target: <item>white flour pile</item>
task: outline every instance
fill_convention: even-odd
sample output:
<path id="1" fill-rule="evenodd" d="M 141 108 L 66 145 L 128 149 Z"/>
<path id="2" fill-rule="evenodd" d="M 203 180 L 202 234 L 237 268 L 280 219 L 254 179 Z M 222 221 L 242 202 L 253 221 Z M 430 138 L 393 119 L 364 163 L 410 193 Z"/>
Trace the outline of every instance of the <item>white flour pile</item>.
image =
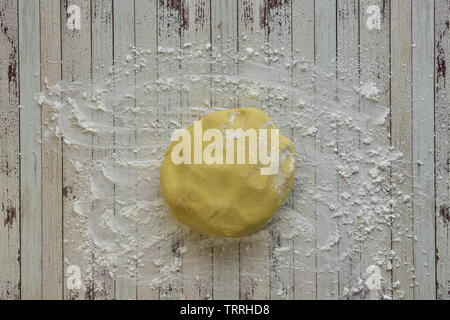
<path id="1" fill-rule="evenodd" d="M 367 82 L 357 88 L 349 87 L 299 57 L 290 60 L 282 51 L 268 48 L 248 48 L 240 54 L 233 52 L 219 53 L 207 43 L 187 44 L 183 49 L 161 48 L 157 52 L 141 49 L 132 50 L 122 65 L 117 66 L 99 83 L 62 83 L 38 94 L 39 103 L 50 105 L 55 112 L 45 123 L 52 133 L 64 139 L 64 156 L 69 159 L 75 169 L 70 187 L 75 198 L 69 197 L 67 211 L 74 211 L 67 221 L 81 240 L 65 239 L 85 260 L 82 269 L 85 280 L 92 280 L 94 273 L 107 271 L 111 277 L 125 278 L 156 289 L 180 289 L 183 275 L 183 256 L 190 250 L 199 250 L 229 243 L 267 243 L 270 249 L 273 234 L 281 235 L 282 244 L 271 251 L 271 261 L 254 261 L 258 265 L 281 265 L 301 271 L 307 270 L 304 260 L 313 254 L 326 257 L 314 272 L 338 272 L 347 261 L 353 261 L 352 267 L 360 277 L 348 280 L 348 285 L 341 289 L 344 295 L 357 294 L 366 286 L 360 257 L 362 251 L 370 252 L 370 264 L 390 273 L 393 263 L 401 263 L 400 257 L 395 257 L 390 246 L 390 226 L 396 224 L 394 240 L 401 234 L 411 234 L 396 222 L 396 206 L 408 202 L 411 195 L 400 193 L 397 185 L 404 178 L 402 172 L 392 171 L 393 165 L 402 162 L 402 155 L 390 146 L 386 121 L 390 110 L 378 103 L 378 96 L 382 94 L 375 83 Z M 297 155 L 297 175 L 293 194 L 267 228 L 250 237 L 238 240 L 198 236 L 172 219 L 159 193 L 159 166 L 173 130 L 188 125 L 201 116 L 220 109 L 234 107 L 236 102 L 241 106 L 261 108 L 270 115 L 283 134 L 293 139 Z M 157 64 L 179 63 L 183 66 L 154 80 L 140 81 L 141 76 Z M 240 75 L 223 73 L 210 74 L 210 70 L 234 70 L 227 64 L 231 61 L 239 62 Z M 199 281 L 205 281 L 202 274 L 192 276 Z M 263 275 L 255 273 L 254 278 L 258 281 Z M 96 290 L 102 290 L 101 283 L 96 283 Z M 67 265 L 74 263 L 70 258 L 65 261 Z M 280 296 L 285 288 L 279 288 Z M 291 75 L 292 65 L 296 71 Z M 297 258 L 292 262 L 294 252 Z"/>

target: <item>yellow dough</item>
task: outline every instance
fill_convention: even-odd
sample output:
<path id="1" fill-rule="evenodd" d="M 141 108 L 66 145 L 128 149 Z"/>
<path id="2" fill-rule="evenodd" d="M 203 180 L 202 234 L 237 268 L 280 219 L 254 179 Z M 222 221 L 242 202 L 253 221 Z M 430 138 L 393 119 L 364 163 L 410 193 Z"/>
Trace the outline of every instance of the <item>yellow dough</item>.
<path id="1" fill-rule="evenodd" d="M 210 235 L 220 235 L 230 237 L 239 237 L 251 234 L 263 228 L 286 199 L 292 187 L 295 169 L 295 155 L 292 143 L 288 138 L 279 135 L 279 168 L 277 173 L 272 175 L 261 175 L 261 168 L 266 167 L 259 162 L 255 164 L 197 164 L 175 164 L 171 156 L 172 150 L 179 141 L 172 141 L 167 150 L 160 170 L 160 185 L 162 194 L 175 218 L 200 233 Z M 267 115 L 263 112 L 254 108 L 244 108 L 220 111 L 212 113 L 201 119 L 201 126 L 203 131 L 215 128 L 223 131 L 227 129 L 266 129 L 269 133 L 275 128 Z M 186 129 L 194 137 L 194 124 Z M 223 146 L 225 155 L 227 146 L 225 142 Z M 203 150 L 209 143 L 203 142 Z M 194 149 L 194 139 L 192 139 L 192 149 Z"/>

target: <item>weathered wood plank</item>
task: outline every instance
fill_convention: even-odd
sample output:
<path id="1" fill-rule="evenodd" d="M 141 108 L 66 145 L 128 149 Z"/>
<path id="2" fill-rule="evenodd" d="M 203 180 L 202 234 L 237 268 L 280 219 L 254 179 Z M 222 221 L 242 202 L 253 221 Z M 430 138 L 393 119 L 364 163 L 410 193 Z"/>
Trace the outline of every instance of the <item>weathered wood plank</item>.
<path id="1" fill-rule="evenodd" d="M 112 26 L 113 15 L 112 0 L 104 0 L 100 1 L 93 1 L 91 11 L 91 19 L 92 81 L 94 87 L 101 86 L 105 80 L 104 80 L 113 65 L 113 24 Z M 113 271 L 97 264 L 98 253 L 93 251 L 92 272 L 92 285 L 93 289 L 92 298 L 97 300 L 114 299 L 115 287 L 114 279 L 111 274 Z M 103 146 L 112 146 L 114 142 L 114 138 L 113 134 L 101 133 L 102 134 L 93 136 L 92 143 L 93 147 L 92 156 L 94 163 L 98 160 L 104 159 L 112 154 L 114 151 Z M 106 210 L 114 211 L 114 197 L 109 197 L 102 199 L 93 201 L 92 208 L 93 212 L 90 221 L 95 231 L 98 222 L 96 218 Z M 113 116 L 108 112 L 93 112 L 92 117 L 93 121 L 109 127 L 113 127 Z M 114 183 L 106 181 L 102 184 L 104 194 L 109 195 L 114 195 Z"/>
<path id="2" fill-rule="evenodd" d="M 390 108 L 390 4 L 382 0 L 376 1 L 362 0 L 360 3 L 360 80 L 361 84 L 370 82 L 375 84 L 379 91 L 378 100 L 380 105 Z M 384 294 L 391 296 L 391 282 L 392 284 L 390 263 L 385 260 L 381 266 L 376 260 L 377 252 L 386 252 L 391 246 L 391 232 L 388 225 L 379 225 L 373 231 L 366 235 L 366 240 L 362 243 L 361 252 L 361 274 L 367 273 L 368 268 L 373 265 L 380 268 L 382 280 L 381 288 L 374 290 L 370 290 L 367 296 L 365 290 L 361 291 L 361 298 L 366 299 L 379 299 Z M 377 134 L 377 136 L 374 140 L 379 146 L 390 146 L 389 134 L 390 126 L 388 119 Z M 372 13 L 368 10 L 369 6 L 375 6 L 379 7 L 380 13 L 380 28 L 368 28 L 367 21 Z M 390 190 L 390 180 L 389 173 L 385 172 L 379 176 L 383 176 L 384 183 Z M 361 108 L 361 113 L 364 114 L 368 111 Z M 386 197 L 389 197 L 388 192 L 385 192 Z"/>
<path id="3" fill-rule="evenodd" d="M 114 1 L 113 6 L 114 22 L 113 20 L 114 36 L 113 44 L 114 52 L 114 64 L 120 67 L 125 61 L 132 62 L 133 50 L 135 46 L 135 5 L 134 0 L 123 0 L 119 1 Z M 118 127 L 124 127 L 132 125 L 128 122 L 133 121 L 134 117 L 133 110 L 135 106 L 134 98 L 126 99 L 127 95 L 134 96 L 135 78 L 134 72 L 132 70 L 129 75 L 125 76 L 121 75 L 118 82 L 114 85 L 114 97 L 120 97 L 124 104 L 114 105 L 114 125 Z M 119 259 L 118 271 L 115 282 L 115 298 L 121 300 L 136 299 L 136 289 L 135 274 L 130 274 L 136 270 L 127 270 L 128 257 L 124 255 L 123 259 Z M 115 145 L 115 152 L 120 159 L 134 159 L 135 155 L 131 147 L 136 145 L 136 140 L 135 135 L 130 134 L 126 135 L 115 135 L 114 139 Z M 116 185 L 115 190 L 115 215 L 120 209 L 120 202 L 125 203 L 136 198 L 136 186 L 130 187 L 133 182 L 137 183 L 137 177 L 135 173 L 131 173 L 129 178 L 131 183 L 127 185 Z"/>
<path id="4" fill-rule="evenodd" d="M 178 0 L 174 1 L 170 0 L 158 0 L 158 63 L 158 79 L 164 79 L 172 77 L 179 79 L 179 75 L 180 64 L 178 60 L 173 59 L 174 55 L 169 59 L 165 52 L 173 50 L 176 53 L 180 50 L 182 29 L 188 27 L 188 19 L 185 1 Z M 169 140 L 173 130 L 177 128 L 172 124 L 167 124 L 171 121 L 178 123 L 182 123 L 181 94 L 181 87 L 180 91 L 174 90 L 162 90 L 158 93 L 157 102 L 159 120 L 165 124 L 167 130 L 161 131 L 161 138 Z M 163 284 L 160 290 L 160 299 L 177 299 L 181 298 L 183 294 L 182 281 L 182 270 L 175 270 Z M 175 233 L 170 235 L 160 243 L 160 256 L 163 260 L 178 261 L 182 259 L 179 249 L 183 245 L 181 236 Z M 167 276 L 161 269 L 163 279 Z"/>
<path id="5" fill-rule="evenodd" d="M 294 0 L 292 3 L 292 50 L 297 63 L 293 68 L 293 80 L 304 88 L 305 92 L 308 96 L 313 96 L 314 92 L 314 83 L 310 77 L 310 73 L 302 71 L 306 67 L 314 62 L 314 0 Z M 293 191 L 294 204 L 294 209 L 300 213 L 308 222 L 313 223 L 315 220 L 315 203 L 313 197 L 315 193 L 315 179 L 316 173 L 315 168 L 308 163 L 302 156 L 308 154 L 308 150 L 314 150 L 315 146 L 315 136 L 306 136 L 299 130 L 294 129 L 293 134 L 293 141 L 295 146 L 302 146 L 297 157 L 299 157 L 296 180 Z M 302 300 L 311 300 L 316 298 L 315 250 L 316 246 L 315 241 L 315 235 L 312 239 L 305 235 L 300 235 L 294 239 L 294 298 Z M 299 109 L 304 101 L 294 101 L 294 112 L 301 112 Z M 310 128 L 315 124 L 311 122 L 304 125 Z"/>
<path id="6" fill-rule="evenodd" d="M 223 75 L 237 76 L 239 68 L 239 63 L 234 59 L 238 51 L 238 2 L 232 1 L 218 1 L 211 3 L 211 42 L 215 55 L 219 54 L 221 59 L 225 63 L 214 63 L 212 66 L 212 76 Z M 223 93 L 213 90 L 212 95 L 212 106 L 217 107 L 239 108 L 237 96 L 229 97 Z M 213 82 L 213 89 L 226 89 L 219 83 Z"/>
<path id="7" fill-rule="evenodd" d="M 325 250 L 319 249 L 326 247 L 330 237 L 336 234 L 337 230 L 337 225 L 336 221 L 332 216 L 332 210 L 324 203 L 316 202 L 316 218 L 317 250 L 316 262 L 317 282 L 317 299 L 338 299 L 338 247 L 335 245 Z M 336 74 L 336 13 L 336 0 L 315 1 L 315 62 L 317 67 L 320 72 L 331 77 Z M 337 174 L 335 165 L 319 161 L 316 170 L 316 188 L 325 188 L 322 190 L 327 190 L 328 199 L 335 199 L 337 202 Z M 336 143 L 337 139 L 337 133 L 335 129 L 331 129 L 323 125 L 317 124 L 318 129 L 316 137 L 316 149 L 318 153 L 329 153 L 333 152 L 332 148 L 328 146 L 332 142 Z M 326 79 L 320 79 L 320 74 L 316 79 L 316 94 L 323 94 L 325 93 L 331 97 L 333 96 L 333 90 Z"/>
<path id="8" fill-rule="evenodd" d="M 197 63 L 193 60 L 181 65 L 181 70 L 184 75 L 190 75 L 194 74 L 199 76 L 201 80 L 199 83 L 192 83 L 188 80 L 183 82 L 185 87 L 182 93 L 183 128 L 199 118 L 198 108 L 206 103 L 210 104 L 210 87 L 204 84 L 209 83 L 210 69 L 208 58 L 210 51 L 207 47 L 210 43 L 211 29 L 211 13 L 210 2 L 205 0 L 186 0 L 188 27 L 182 29 L 181 40 L 187 54 L 193 50 L 201 50 L 201 55 L 205 57 Z M 183 239 L 183 243 L 186 248 L 186 251 L 183 256 L 183 295 L 188 299 L 199 299 L 204 300 L 213 297 L 212 276 L 212 249 L 204 245 L 201 240 L 205 237 L 192 232 Z"/>
<path id="9" fill-rule="evenodd" d="M 157 77 L 157 67 L 156 63 L 157 45 L 157 4 L 158 0 L 135 0 L 136 47 L 137 51 L 146 52 L 143 56 L 145 68 L 136 74 L 136 106 L 146 115 L 142 115 L 145 120 L 153 123 L 157 118 L 157 97 L 153 94 L 145 94 L 145 89 L 144 84 L 153 85 Z M 159 290 L 151 285 L 152 280 L 159 276 L 159 268 L 155 265 L 155 261 L 158 257 L 158 248 L 153 244 L 148 248 L 144 248 L 142 260 L 142 265 L 138 267 L 137 299 L 150 299 L 155 300 L 159 299 Z M 138 182 L 137 194 L 138 198 L 149 202 L 158 200 L 159 196 L 159 169 L 152 169 L 152 172 L 145 175 L 152 179 L 139 179 Z M 146 147 L 149 141 L 154 141 L 155 137 L 154 132 L 150 131 L 138 130 L 136 139 L 139 149 L 137 154 L 138 160 L 148 160 L 148 154 L 152 152 L 151 143 L 149 148 Z M 138 235 L 144 235 L 151 231 L 147 230 L 147 225 L 137 226 Z M 158 226 L 154 226 L 156 234 Z"/>
<path id="10" fill-rule="evenodd" d="M 391 6 L 391 124 L 392 145 L 403 154 L 403 162 L 395 164 L 392 170 L 392 179 L 393 187 L 400 190 L 406 197 L 412 195 L 412 137 L 411 114 L 412 110 L 411 99 L 411 64 L 412 54 L 411 31 L 411 0 L 393 0 Z M 413 250 L 414 242 L 412 236 L 413 229 L 412 210 L 411 202 L 397 204 L 397 219 L 392 227 L 392 247 L 396 256 L 393 262 L 393 299 L 412 299 L 414 282 Z"/>
<path id="11" fill-rule="evenodd" d="M 57 137 L 44 125 L 44 121 L 49 118 L 52 111 L 50 106 L 42 104 L 42 110 L 42 192 L 42 273 L 43 299 L 62 299 L 63 289 L 63 263 L 62 256 L 63 246 L 62 231 L 63 225 L 62 202 L 62 150 L 61 139 Z M 60 0 L 40 1 L 40 45 L 41 75 L 41 91 L 47 86 L 55 85 L 61 79 L 61 31 Z"/>
<path id="12" fill-rule="evenodd" d="M 238 65 L 231 57 L 237 53 L 237 39 L 238 33 L 237 10 L 238 6 L 237 1 L 211 1 L 211 42 L 214 52 L 226 59 L 226 65 L 212 65 L 212 75 L 224 74 L 229 75 L 237 75 L 238 71 Z M 239 287 L 240 272 L 239 267 L 239 240 L 234 240 L 223 244 L 217 245 L 212 248 L 213 256 L 213 299 L 239 299 L 240 292 Z M 231 101 L 227 99 L 220 93 L 216 94 L 213 90 L 212 97 L 212 108 L 223 107 L 235 108 L 239 107 L 236 96 Z M 214 90 L 219 89 L 220 84 L 213 82 Z"/>
<path id="13" fill-rule="evenodd" d="M 359 27 L 359 1 L 355 0 L 337 0 L 337 73 L 338 83 L 346 88 L 356 88 L 359 84 L 359 36 L 360 32 Z M 339 243 L 339 299 L 351 299 L 351 289 L 357 287 L 360 275 L 360 258 L 359 253 L 355 248 L 359 248 L 359 244 L 355 242 L 355 238 L 346 222 L 354 220 L 354 212 L 343 212 L 344 216 L 339 218 L 339 234 L 341 237 Z M 352 147 L 359 145 L 359 134 L 345 126 L 341 126 L 339 130 L 338 142 L 339 148 L 339 157 L 346 158 L 353 152 Z M 351 182 L 339 176 L 337 181 L 340 194 L 346 190 L 351 190 Z M 347 104 L 347 100 L 348 93 L 338 90 L 338 98 L 340 104 Z M 345 108 L 353 108 L 353 112 L 358 112 L 359 105 L 357 102 L 354 106 L 345 106 Z"/>
<path id="14" fill-rule="evenodd" d="M 78 175 L 76 165 L 90 166 L 92 161 L 92 148 L 88 146 L 92 142 L 91 138 L 84 142 L 87 146 L 70 144 L 72 145 L 63 144 L 63 237 L 64 271 L 70 271 L 74 268 L 81 270 L 81 287 L 77 285 L 75 274 L 65 272 L 64 285 L 64 299 L 70 300 L 93 299 L 93 293 L 86 277 L 92 257 L 83 255 L 78 248 L 85 242 L 80 233 L 80 228 L 84 228 L 91 211 L 91 203 L 85 199 L 83 193 L 88 187 L 84 181 Z M 91 78 L 91 8 L 89 0 L 64 0 L 61 5 L 62 75 L 63 81 L 80 81 L 89 82 Z M 74 12 L 72 5 L 78 6 L 80 10 L 80 29 L 75 28 L 69 29 L 67 22 Z M 76 202 L 83 212 L 76 212 L 73 207 Z M 69 270 L 69 266 L 74 266 Z"/>
<path id="15" fill-rule="evenodd" d="M 21 298 L 26 299 L 42 299 L 42 241 L 41 172 L 41 110 L 33 95 L 40 90 L 40 32 L 39 2 L 19 0 L 19 58 L 20 98 L 21 110 L 20 114 L 21 170 L 21 288 Z"/>
<path id="16" fill-rule="evenodd" d="M 391 172 L 393 186 L 405 195 L 413 194 L 413 201 L 398 205 L 392 230 L 385 228 L 369 235 L 369 240 L 361 246 L 361 256 L 343 256 L 351 240 L 325 206 L 306 195 L 315 193 L 316 185 L 332 185 L 331 198 L 346 185 L 336 176 L 333 168 L 300 166 L 292 201 L 293 208 L 312 221 L 316 218 L 317 242 L 302 237 L 270 246 L 272 239 L 244 240 L 214 247 L 212 264 L 210 251 L 190 236 L 184 240 L 175 234 L 159 248 L 152 248 L 145 252 L 145 263 L 137 272 L 155 276 L 159 271 L 154 262 L 158 255 L 183 259 L 183 270 L 176 273 L 161 291 L 126 279 L 118 279 L 117 298 L 173 298 L 214 299 L 317 298 L 344 298 L 343 287 L 353 287 L 369 265 L 376 264 L 371 255 L 383 246 L 383 252 L 391 245 L 395 254 L 391 279 L 390 271 L 382 267 L 383 289 L 375 295 L 362 293 L 360 298 L 377 298 L 392 291 L 394 299 L 435 299 L 450 299 L 449 164 L 450 152 L 448 123 L 450 119 L 446 70 L 450 47 L 448 24 L 450 8 L 447 0 L 374 0 L 311 0 L 272 1 L 256 0 L 220 1 L 195 0 L 105 1 L 71 0 L 27 1 L 0 0 L 0 62 L 0 144 L 2 151 L 0 163 L 0 196 L 4 224 L 0 224 L 0 299 L 28 298 L 114 298 L 114 281 L 105 270 L 94 269 L 94 285 L 70 290 L 64 282 L 63 270 L 70 265 L 78 265 L 84 273 L 95 257 L 82 255 L 79 250 L 83 243 L 78 226 L 88 221 L 89 208 L 81 215 L 73 211 L 73 203 L 80 200 L 85 186 L 76 173 L 75 162 L 87 163 L 105 157 L 109 151 L 95 149 L 96 144 L 113 143 L 113 135 L 92 140 L 94 148 L 64 145 L 46 129 L 42 127 L 42 154 L 40 145 L 41 121 L 51 113 L 50 106 L 43 105 L 41 113 L 34 100 L 34 93 L 61 80 L 101 81 L 115 57 L 120 64 L 131 51 L 130 44 L 150 50 L 156 61 L 157 46 L 179 49 L 183 43 L 209 40 L 221 53 L 249 48 L 264 55 L 261 47 L 268 41 L 278 48 L 283 47 L 308 61 L 316 61 L 319 70 L 331 75 L 335 74 L 348 88 L 370 80 L 380 89 L 380 104 L 391 106 L 391 145 L 403 153 L 402 163 L 396 163 Z M 198 114 L 190 109 L 209 100 L 208 88 L 161 92 L 153 98 L 136 88 L 136 103 L 145 107 L 159 105 L 159 112 L 148 110 L 157 119 L 191 122 Z M 351 132 L 326 132 L 329 128 L 319 128 L 317 137 L 305 137 L 299 132 L 293 132 L 293 140 L 301 139 L 305 148 L 328 154 L 325 140 L 347 141 L 358 138 Z M 158 66 L 151 61 L 144 70 L 135 76 L 138 83 L 176 75 L 181 65 L 161 53 Z M 254 65 L 245 61 L 238 65 L 231 57 L 225 68 L 212 65 L 212 75 L 223 73 L 251 76 Z M 256 101 L 241 97 L 229 100 L 213 93 L 211 106 L 265 105 L 269 102 L 263 94 Z M 81 30 L 68 30 L 67 25 L 67 8 L 71 5 L 81 6 Z M 381 8 L 381 29 L 368 30 L 366 7 L 375 4 Z M 160 197 L 157 189 L 138 185 L 137 198 L 152 201 Z M 315 252 L 338 229 L 341 236 L 338 248 Z M 299 63 L 293 70 L 293 81 L 306 82 L 311 80 Z M 293 247 L 271 266 L 274 250 L 279 247 Z M 191 64 L 181 67 L 185 74 L 208 72 Z M 376 143 L 389 146 L 389 125 Z M 316 93 L 333 89 L 316 81 Z M 130 85 L 128 77 L 118 88 L 122 93 Z M 22 131 L 19 135 L 19 89 L 20 95 Z M 361 54 L 361 80 L 355 64 Z M 149 137 L 137 134 L 136 141 L 148 141 Z M 182 257 L 178 249 L 181 245 L 189 248 Z M 20 243 L 22 239 L 22 271 L 20 271 Z M 206 15 L 200 19 L 197 10 L 200 6 Z M 135 155 L 145 160 L 145 150 Z M 282 264 L 292 256 L 293 265 Z M 22 198 L 22 222 L 18 215 Z M 22 147 L 22 159 L 19 158 L 19 143 Z M 18 168 L 22 162 L 22 178 Z M 20 240 L 20 223 L 23 231 Z"/>
<path id="17" fill-rule="evenodd" d="M 435 2 L 435 91 L 435 140 L 436 144 L 435 149 L 436 208 L 436 269 L 437 299 L 450 300 L 450 189 L 449 185 L 450 181 L 450 130 L 449 126 L 450 120 L 450 87 L 447 83 L 447 64 L 450 60 L 450 32 L 449 28 L 450 6 L 449 1 L 439 0 Z"/>
<path id="18" fill-rule="evenodd" d="M 240 250 L 240 298 L 245 300 L 266 299 L 270 299 L 270 250 L 269 252 L 270 238 L 267 231 L 262 231 L 264 233 L 257 240 L 241 241 Z M 238 0 L 238 50 L 244 52 L 249 48 L 261 56 L 265 55 L 264 48 L 268 40 L 267 25 L 263 15 L 264 13 L 263 9 L 266 4 L 265 0 Z M 239 106 L 250 106 L 261 107 L 267 103 L 266 99 L 266 95 L 261 95 L 254 100 L 245 96 L 239 96 Z M 251 77 L 255 75 L 255 66 L 252 65 L 252 61 L 241 61 L 239 64 L 239 73 L 240 77 Z"/>
<path id="19" fill-rule="evenodd" d="M 266 1 L 265 6 L 268 22 L 268 36 L 269 52 L 273 52 L 277 59 L 278 66 L 283 66 L 287 65 L 290 67 L 285 68 L 285 74 L 280 74 L 274 73 L 274 77 L 281 82 L 287 77 L 292 77 L 292 64 L 289 62 L 292 54 L 292 15 L 292 1 Z M 271 277 L 270 281 L 271 293 L 271 299 L 277 299 L 290 300 L 294 298 L 294 254 L 293 239 L 287 239 L 281 230 L 274 229 L 271 233 L 271 244 L 270 248 L 271 266 Z M 288 104 L 270 98 L 269 92 L 268 106 L 276 111 L 273 115 L 273 119 L 280 127 L 281 134 L 292 140 L 292 129 L 290 124 L 286 124 L 286 119 L 292 111 L 292 106 Z M 283 206 L 293 208 L 293 199 L 292 194 Z"/>
<path id="20" fill-rule="evenodd" d="M 21 259 L 20 244 L 20 174 L 19 103 L 18 70 L 18 8 L 16 0 L 1 0 L 0 5 L 0 121 L 0 179 L 1 183 L 0 188 L 1 221 L 0 226 L 0 300 L 20 299 L 20 263 Z"/>
<path id="21" fill-rule="evenodd" d="M 413 89 L 412 93 L 413 109 L 412 121 L 413 131 L 413 185 L 414 191 L 412 199 L 413 203 L 414 235 L 416 240 L 414 247 L 414 264 L 415 276 L 414 299 L 435 299 L 436 295 L 435 254 L 435 192 L 434 169 L 434 63 L 434 1 L 428 0 L 412 0 L 412 41 L 414 45 L 412 59 L 412 83 Z"/>

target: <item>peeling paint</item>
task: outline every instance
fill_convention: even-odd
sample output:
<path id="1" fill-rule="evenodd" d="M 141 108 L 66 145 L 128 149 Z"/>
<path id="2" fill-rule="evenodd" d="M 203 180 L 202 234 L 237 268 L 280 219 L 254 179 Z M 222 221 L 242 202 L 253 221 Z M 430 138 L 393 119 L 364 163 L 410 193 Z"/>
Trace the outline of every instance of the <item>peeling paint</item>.
<path id="1" fill-rule="evenodd" d="M 16 83 L 17 81 L 17 67 L 16 56 L 15 54 L 11 54 L 10 57 L 10 62 L 8 68 L 8 81 L 11 83 Z"/>
<path id="2" fill-rule="evenodd" d="M 437 75 L 438 79 L 441 78 L 446 78 L 446 64 L 445 55 L 440 51 L 437 57 L 437 62 L 436 60 L 437 66 Z"/>
<path id="3" fill-rule="evenodd" d="M 243 0 L 242 7 L 243 5 L 243 15 L 242 15 L 245 28 L 246 27 L 251 26 L 251 30 L 253 30 L 254 16 L 254 9 L 251 2 L 247 0 Z"/>
<path id="4" fill-rule="evenodd" d="M 447 30 L 440 33 L 438 37 L 440 37 L 439 38 L 436 44 L 436 49 L 437 53 L 436 57 L 437 73 L 437 80 L 443 79 L 445 83 L 446 75 L 446 66 L 445 51 L 443 47 L 442 46 L 442 42 L 443 38 L 448 30 L 447 28 Z"/>
<path id="5" fill-rule="evenodd" d="M 5 211 L 4 205 L 2 203 L 2 210 L 5 214 L 4 221 L 4 226 L 10 228 L 11 228 L 15 220 L 16 222 L 16 208 L 10 205 L 7 206 Z"/>
<path id="6" fill-rule="evenodd" d="M 85 300 L 94 300 L 95 298 L 95 286 L 94 281 L 88 281 L 87 285 L 86 286 L 85 296 Z"/>
<path id="7" fill-rule="evenodd" d="M 8 76 L 9 90 L 10 94 L 17 95 L 17 39 L 14 38 L 15 34 L 11 34 L 7 25 L 12 23 L 5 20 L 9 18 L 3 14 L 3 10 L 0 10 L 0 30 L 6 39 L 6 42 L 9 43 L 11 52 L 9 54 L 9 59 L 7 71 Z"/>
<path id="8" fill-rule="evenodd" d="M 439 211 L 440 215 L 444 221 L 446 223 L 450 222 L 450 211 L 449 206 L 441 205 Z"/>
<path id="9" fill-rule="evenodd" d="M 388 13 L 386 12 L 389 7 L 389 5 L 388 0 L 383 0 L 381 6 L 380 11 L 383 22 L 384 20 L 387 16 Z"/>
<path id="10" fill-rule="evenodd" d="M 169 9 L 175 11 L 179 18 L 180 22 L 180 33 L 181 31 L 182 30 L 187 30 L 189 27 L 189 9 L 187 5 L 185 0 L 160 0 L 160 6 L 165 6 Z"/>
<path id="11" fill-rule="evenodd" d="M 289 4 L 289 0 L 265 0 L 263 5 L 260 8 L 260 25 L 261 29 L 268 29 L 269 27 L 270 17 L 272 12 L 276 9 Z"/>
<path id="12" fill-rule="evenodd" d="M 206 1 L 204 0 L 199 0 L 195 5 L 195 22 L 196 28 L 197 30 L 199 25 L 202 29 L 204 27 L 207 21 L 207 17 L 209 14 L 209 12 L 206 12 Z"/>

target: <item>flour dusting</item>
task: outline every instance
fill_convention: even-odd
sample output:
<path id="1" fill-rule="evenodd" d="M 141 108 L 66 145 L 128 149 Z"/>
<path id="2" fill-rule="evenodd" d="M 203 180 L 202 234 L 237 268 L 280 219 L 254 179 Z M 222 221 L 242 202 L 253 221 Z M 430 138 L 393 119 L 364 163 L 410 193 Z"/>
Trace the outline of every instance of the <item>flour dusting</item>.
<path id="1" fill-rule="evenodd" d="M 393 170 L 393 165 L 403 162 L 401 153 L 390 146 L 386 123 L 390 109 L 380 104 L 378 97 L 383 94 L 374 82 L 363 83 L 359 88 L 350 87 L 298 56 L 291 57 L 280 48 L 245 48 L 242 53 L 230 51 L 219 53 L 218 49 L 204 42 L 185 44 L 182 49 L 159 47 L 156 53 L 142 47 L 134 49 L 99 82 L 64 82 L 48 88 L 36 96 L 38 102 L 52 107 L 53 112 L 45 122 L 51 133 L 64 139 L 64 156 L 74 169 L 66 198 L 71 214 L 66 222 L 81 241 L 75 250 L 84 258 L 83 272 L 85 283 L 95 282 L 99 271 L 112 278 L 124 279 L 155 290 L 171 289 L 182 298 L 183 266 L 192 250 L 210 252 L 208 248 L 224 246 L 233 243 L 266 245 L 272 249 L 272 235 L 278 234 L 291 245 L 275 246 L 270 252 L 270 260 L 253 261 L 270 272 L 274 263 L 299 270 L 305 270 L 303 260 L 338 249 L 339 256 L 329 255 L 325 264 L 315 267 L 317 273 L 338 272 L 345 261 L 353 261 L 352 269 L 360 270 L 360 278 L 349 280 L 348 286 L 341 288 L 343 295 L 350 297 L 375 288 L 378 295 L 391 296 L 397 286 L 386 287 L 375 272 L 379 269 L 389 273 L 394 263 L 402 263 L 378 232 L 396 226 L 393 241 L 401 234 L 413 237 L 412 231 L 403 228 L 397 218 L 397 206 L 409 202 L 411 195 L 402 193 L 400 187 L 405 174 Z M 297 166 L 294 193 L 271 221 L 267 227 L 256 234 L 239 240 L 198 235 L 174 220 L 159 193 L 159 167 L 173 131 L 190 125 L 194 120 L 215 111 L 233 107 L 237 100 L 240 107 L 257 107 L 268 113 L 284 135 L 293 140 L 297 157 Z M 146 73 L 156 63 L 178 63 L 190 71 L 186 72 L 179 68 L 171 74 L 144 81 L 135 81 L 135 76 Z M 370 241 L 372 254 L 368 273 L 360 259 L 360 253 Z M 227 70 L 227 63 L 240 63 L 240 73 L 212 72 L 208 70 Z M 200 272 L 189 279 L 200 286 L 209 280 Z M 195 91 L 195 104 L 182 98 Z M 328 234 L 318 236 L 318 230 L 325 227 Z M 263 275 L 256 273 L 252 277 L 257 283 Z M 95 290 L 103 290 L 102 283 L 96 282 Z M 327 221 L 327 226 L 317 225 L 318 221 Z M 191 70 L 207 70 L 195 73 Z"/>

